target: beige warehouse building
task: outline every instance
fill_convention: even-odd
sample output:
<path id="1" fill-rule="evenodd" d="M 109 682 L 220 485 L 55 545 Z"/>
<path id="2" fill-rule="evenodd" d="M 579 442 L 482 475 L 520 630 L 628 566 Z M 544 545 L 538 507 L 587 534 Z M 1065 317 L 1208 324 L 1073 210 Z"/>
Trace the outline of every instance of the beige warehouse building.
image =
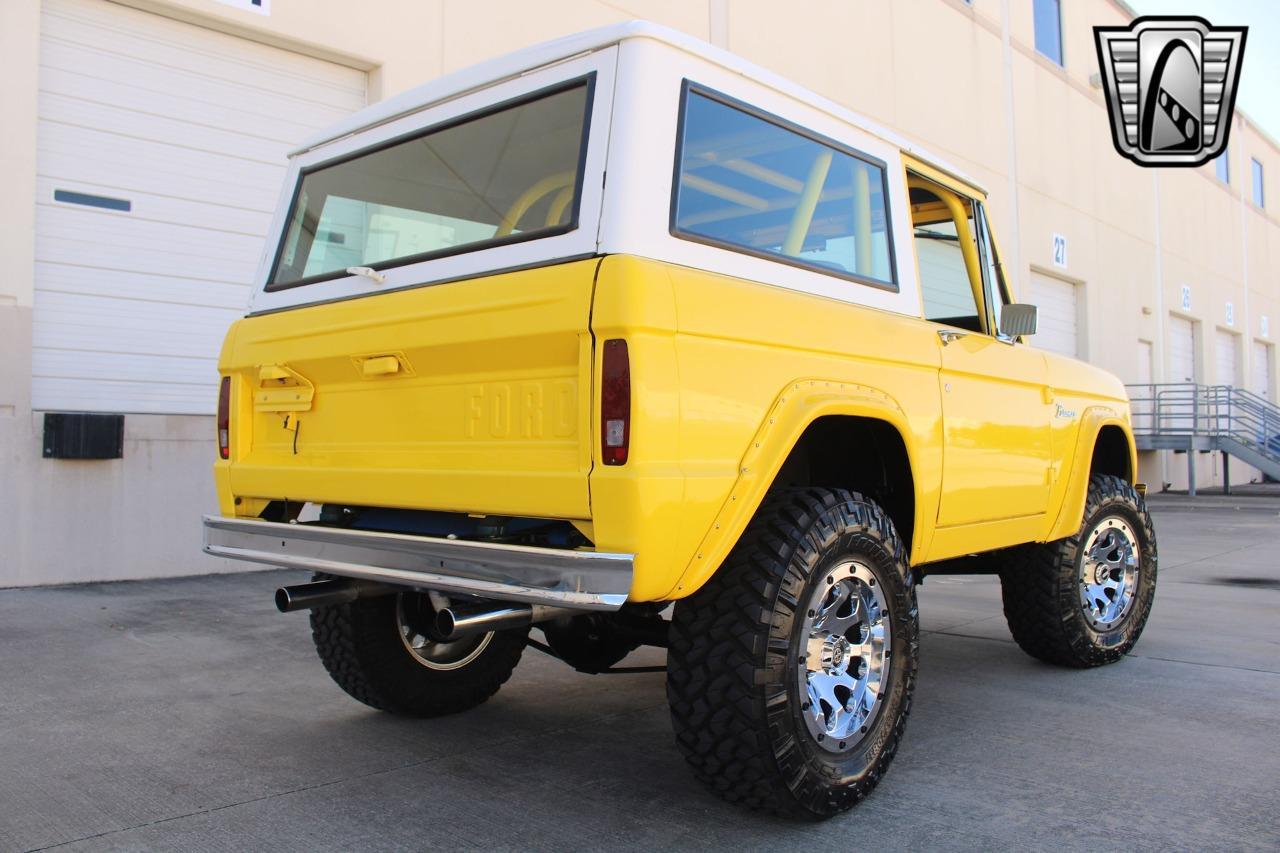
<path id="1" fill-rule="evenodd" d="M 290 148 L 351 111 L 449 71 L 566 33 L 643 16 L 733 51 L 920 142 L 983 182 L 1019 299 L 1041 305 L 1040 346 L 1080 356 L 1133 383 L 1184 382 L 1231 386 L 1276 399 L 1273 319 L 1280 316 L 1280 147 L 1237 111 L 1224 157 L 1194 169 L 1143 169 L 1120 157 L 1112 146 L 1091 27 L 1128 24 L 1133 12 L 1111 0 L 937 0 L 813 2 L 800 15 L 767 0 L 553 0 L 536 3 L 410 0 L 7 0 L 0 4 L 0 99 L 5 129 L 0 145 L 0 254 L 6 261 L 0 284 L 0 586 L 202 573 L 234 568 L 199 553 L 200 515 L 213 510 L 215 360 L 225 327 L 244 310 Z M 123 413 L 122 459 L 46 459 L 49 413 Z M 1187 455 L 1152 450 L 1143 454 L 1142 477 L 1153 487 L 1188 487 Z M 1222 456 L 1192 453 L 1199 487 L 1222 482 Z M 1233 481 L 1261 475 L 1236 463 Z"/>

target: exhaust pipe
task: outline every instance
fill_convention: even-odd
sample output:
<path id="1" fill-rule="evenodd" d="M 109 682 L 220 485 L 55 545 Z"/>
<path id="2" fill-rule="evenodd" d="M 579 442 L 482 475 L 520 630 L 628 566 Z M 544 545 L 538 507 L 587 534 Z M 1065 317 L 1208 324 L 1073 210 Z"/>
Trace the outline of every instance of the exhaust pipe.
<path id="1" fill-rule="evenodd" d="M 396 591 L 394 587 L 366 581 L 334 579 L 278 588 L 274 595 L 275 606 L 282 613 L 292 612 L 348 603 L 358 598 L 389 594 Z"/>
<path id="2" fill-rule="evenodd" d="M 580 613 L 580 610 L 537 604 L 505 603 L 500 606 L 474 610 L 452 607 L 439 610 L 437 614 L 436 627 L 441 638 L 448 641 L 498 630 L 522 627 Z"/>

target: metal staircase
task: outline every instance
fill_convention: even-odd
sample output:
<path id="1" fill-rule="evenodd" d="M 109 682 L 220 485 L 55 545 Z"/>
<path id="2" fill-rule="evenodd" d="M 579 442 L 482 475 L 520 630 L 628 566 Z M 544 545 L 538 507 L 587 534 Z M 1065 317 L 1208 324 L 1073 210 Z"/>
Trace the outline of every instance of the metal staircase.
<path id="1" fill-rule="evenodd" d="M 1225 455 L 1233 456 L 1274 479 L 1280 479 L 1280 407 L 1260 395 L 1229 385 L 1201 385 L 1193 383 L 1129 385 L 1134 435 L 1138 450 L 1221 451 L 1224 455 L 1224 482 L 1227 492 L 1230 487 Z M 1191 475 L 1189 493 L 1195 495 L 1195 478 Z M 1189 471 L 1194 467 L 1194 457 L 1188 456 Z"/>

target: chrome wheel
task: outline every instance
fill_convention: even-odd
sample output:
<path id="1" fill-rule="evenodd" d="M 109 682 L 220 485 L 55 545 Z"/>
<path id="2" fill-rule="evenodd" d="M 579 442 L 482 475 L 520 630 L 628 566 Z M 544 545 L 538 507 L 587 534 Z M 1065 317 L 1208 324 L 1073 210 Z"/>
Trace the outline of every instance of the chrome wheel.
<path id="1" fill-rule="evenodd" d="M 1116 516 L 1109 516 L 1099 521 L 1086 537 L 1080 565 L 1080 589 L 1081 603 L 1091 626 L 1098 631 L 1105 631 L 1114 627 L 1126 617 L 1131 609 L 1138 586 L 1140 567 L 1138 539 L 1128 522 Z"/>
<path id="2" fill-rule="evenodd" d="M 448 642 L 433 639 L 436 612 L 426 595 L 414 593 L 402 593 L 397 595 L 396 618 L 401 641 L 410 654 L 420 664 L 432 670 L 454 670 L 465 666 L 475 660 L 485 649 L 494 637 L 493 632 Z"/>
<path id="3" fill-rule="evenodd" d="M 864 737 L 881 705 L 881 693 L 887 682 L 890 666 L 891 626 L 883 589 L 867 566 L 853 560 L 835 564 L 816 583 L 806 605 L 801 637 L 805 645 L 798 672 L 802 713 L 809 730 L 821 747 L 835 753 L 850 750 Z"/>

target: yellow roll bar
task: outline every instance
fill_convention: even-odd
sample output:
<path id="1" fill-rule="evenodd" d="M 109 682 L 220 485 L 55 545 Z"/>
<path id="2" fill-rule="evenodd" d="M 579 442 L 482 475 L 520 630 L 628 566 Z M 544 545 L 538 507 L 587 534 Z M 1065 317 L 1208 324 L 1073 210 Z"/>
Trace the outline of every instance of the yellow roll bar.
<path id="1" fill-rule="evenodd" d="M 520 220 L 537 202 L 550 193 L 567 187 L 572 191 L 576 176 L 575 171 L 565 171 L 545 178 L 536 183 L 522 194 L 505 214 L 494 236 L 499 237 L 509 236 L 514 230 Z"/>
<path id="2" fill-rule="evenodd" d="M 872 273 L 871 216 L 870 183 L 868 173 L 869 167 L 859 164 L 854 165 L 854 226 L 856 261 L 856 274 L 870 277 Z"/>
<path id="3" fill-rule="evenodd" d="M 824 150 L 816 156 L 793 214 L 787 235 L 782 245 L 782 253 L 791 256 L 797 256 L 803 247 L 803 243 L 807 233 L 832 161 L 832 151 Z"/>
<path id="4" fill-rule="evenodd" d="M 576 187 L 571 184 L 563 189 L 551 202 L 544 225 L 550 227 L 558 224 L 566 208 L 573 200 L 575 193 Z"/>
<path id="5" fill-rule="evenodd" d="M 937 196 L 950 213 L 955 226 L 976 306 L 985 328 L 986 322 L 985 299 L 980 261 L 977 254 L 977 249 L 968 225 L 969 217 L 959 196 L 937 184 L 908 172 L 907 179 L 907 187 L 921 189 Z"/>

